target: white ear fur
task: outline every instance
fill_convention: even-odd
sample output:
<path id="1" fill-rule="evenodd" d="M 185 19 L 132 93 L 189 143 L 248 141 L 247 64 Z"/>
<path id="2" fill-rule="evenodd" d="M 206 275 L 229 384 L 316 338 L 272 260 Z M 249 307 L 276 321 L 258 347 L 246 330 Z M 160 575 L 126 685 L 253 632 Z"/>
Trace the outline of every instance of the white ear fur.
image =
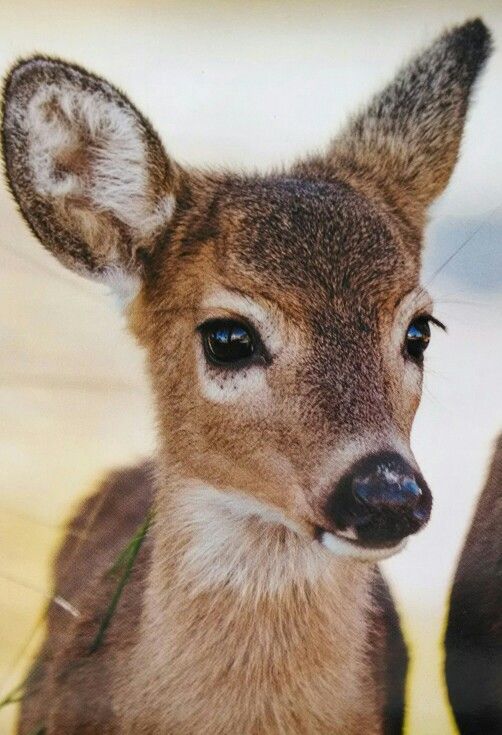
<path id="1" fill-rule="evenodd" d="M 99 275 L 96 279 L 99 283 L 106 285 L 119 311 L 125 314 L 128 306 L 132 302 L 139 292 L 141 287 L 141 280 L 139 276 L 135 274 L 131 274 L 120 268 L 111 267 Z"/>
<path id="2" fill-rule="evenodd" d="M 67 266 L 100 279 L 107 273 L 118 268 L 132 275 L 138 272 L 139 250 L 150 253 L 165 231 L 175 209 L 175 192 L 180 170 L 167 157 L 160 141 L 148 122 L 121 93 L 105 81 L 79 68 L 56 60 L 35 58 L 16 65 L 7 80 L 4 93 L 3 141 L 7 175 L 13 192 L 24 215 L 41 241 Z"/>
<path id="3" fill-rule="evenodd" d="M 149 191 L 148 158 L 146 143 L 132 112 L 106 99 L 100 91 L 76 89 L 68 83 L 60 86 L 50 84 L 41 86 L 30 100 L 27 112 L 19 108 L 13 112 L 18 115 L 18 124 L 26 131 L 29 147 L 28 158 L 36 191 L 44 196 L 85 198 L 94 207 L 111 213 L 140 236 L 147 237 L 168 222 L 174 210 L 174 197 L 170 194 L 152 203 Z M 78 155 L 79 151 L 88 159 L 82 171 L 62 170 L 61 162 L 67 157 Z"/>

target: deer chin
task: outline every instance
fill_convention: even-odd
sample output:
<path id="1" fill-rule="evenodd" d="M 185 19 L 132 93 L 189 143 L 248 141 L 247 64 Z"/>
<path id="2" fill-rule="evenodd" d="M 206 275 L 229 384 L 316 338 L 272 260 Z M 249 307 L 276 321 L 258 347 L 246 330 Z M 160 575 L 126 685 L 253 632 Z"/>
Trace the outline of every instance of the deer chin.
<path id="1" fill-rule="evenodd" d="M 321 531 L 317 537 L 322 546 L 335 556 L 339 556 L 349 557 L 363 561 L 372 562 L 380 561 L 390 557 L 398 553 L 406 546 L 408 539 L 404 538 L 392 546 L 380 547 L 375 547 L 365 546 L 354 540 L 349 539 L 328 531 Z"/>

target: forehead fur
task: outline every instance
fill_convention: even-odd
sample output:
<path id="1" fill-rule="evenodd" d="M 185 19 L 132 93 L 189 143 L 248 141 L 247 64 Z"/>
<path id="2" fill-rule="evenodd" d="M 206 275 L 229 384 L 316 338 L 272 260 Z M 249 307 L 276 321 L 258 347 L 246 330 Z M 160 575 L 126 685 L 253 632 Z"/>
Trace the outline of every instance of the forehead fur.
<path id="1" fill-rule="evenodd" d="M 402 233 L 385 209 L 342 182 L 278 176 L 265 178 L 228 176 L 204 185 L 199 194 L 190 192 L 187 210 L 181 206 L 171 229 L 167 258 L 190 259 L 208 248 L 212 251 L 211 264 L 215 276 L 226 286 L 243 290 L 251 289 L 253 293 L 280 302 L 286 294 L 301 307 L 316 311 L 329 304 L 349 312 L 365 304 L 377 306 L 388 300 L 394 301 L 416 285 L 419 267 L 419 247 L 409 247 Z M 161 274 L 166 260 L 155 263 L 153 279 Z"/>

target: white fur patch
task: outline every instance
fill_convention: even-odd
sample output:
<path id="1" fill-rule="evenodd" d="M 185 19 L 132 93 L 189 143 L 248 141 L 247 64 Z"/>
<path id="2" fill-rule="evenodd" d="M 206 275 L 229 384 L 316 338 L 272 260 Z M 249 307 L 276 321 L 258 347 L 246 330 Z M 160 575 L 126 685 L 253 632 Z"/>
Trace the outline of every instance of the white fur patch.
<path id="1" fill-rule="evenodd" d="M 230 403 L 238 401 L 249 400 L 256 396 L 260 396 L 260 409 L 263 410 L 268 402 L 268 388 L 264 366 L 258 365 L 252 365 L 235 370 L 214 367 L 208 364 L 200 340 L 201 336 L 197 335 L 196 356 L 198 377 L 202 395 L 209 401 L 216 403 Z"/>
<path id="2" fill-rule="evenodd" d="M 283 339 L 278 321 L 280 316 L 276 306 L 267 309 L 248 296 L 224 289 L 217 289 L 206 296 L 202 302 L 201 309 L 207 311 L 221 310 L 238 317 L 240 316 L 248 320 L 255 328 L 272 356 L 279 352 L 283 346 Z"/>
<path id="3" fill-rule="evenodd" d="M 216 586 L 229 585 L 242 591 L 253 591 L 258 594 L 277 594 L 285 587 L 296 581 L 315 583 L 326 568 L 326 558 L 318 545 L 285 517 L 279 509 L 275 509 L 234 490 L 220 491 L 213 487 L 194 483 L 190 489 L 184 489 L 185 512 L 180 525 L 190 532 L 191 542 L 186 549 L 181 563 L 189 578 L 193 580 L 195 595 Z"/>
<path id="4" fill-rule="evenodd" d="M 124 312 L 139 292 L 141 285 L 141 280 L 139 276 L 127 273 L 118 267 L 111 267 L 98 276 L 95 280 L 106 285 L 109 289 L 115 300 L 120 311 Z"/>
<path id="5" fill-rule="evenodd" d="M 220 403 L 228 403 L 259 396 L 261 410 L 265 409 L 270 398 L 268 391 L 265 366 L 253 364 L 236 370 L 222 369 L 208 364 L 199 338 L 196 351 L 198 376 L 202 393 L 208 401 Z M 251 323 L 271 356 L 276 355 L 281 349 L 283 345 L 279 326 L 273 314 L 250 298 L 234 292 L 223 289 L 219 289 L 206 296 L 200 307 L 203 313 L 209 314 L 208 318 L 226 317 L 241 318 Z"/>
<path id="6" fill-rule="evenodd" d="M 380 549 L 365 548 L 352 543 L 330 532 L 323 532 L 320 541 L 323 546 L 336 556 L 350 557 L 364 561 L 375 562 L 385 559 L 392 556 L 402 550 L 407 543 L 407 539 L 404 539 L 394 546 L 390 548 Z"/>
<path id="7" fill-rule="evenodd" d="M 18 123 L 28 135 L 28 154 L 35 187 L 41 195 L 56 198 L 77 197 L 89 202 L 91 207 L 110 212 L 133 230 L 137 236 L 148 236 L 160 228 L 171 218 L 175 205 L 173 196 L 165 196 L 153 203 L 150 189 L 146 141 L 133 111 L 114 103 L 98 90 L 83 90 L 67 81 L 62 83 L 41 85 L 33 95 L 26 110 L 22 104 L 12 111 Z M 82 161 L 65 172 L 61 165 L 66 155 L 71 162 L 71 155 L 81 155 Z"/>

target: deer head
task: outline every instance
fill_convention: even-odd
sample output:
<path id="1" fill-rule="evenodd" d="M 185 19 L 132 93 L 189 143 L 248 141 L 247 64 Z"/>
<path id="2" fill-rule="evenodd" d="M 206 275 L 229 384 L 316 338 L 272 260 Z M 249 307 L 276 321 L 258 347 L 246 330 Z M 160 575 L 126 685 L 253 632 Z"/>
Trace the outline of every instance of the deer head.
<path id="1" fill-rule="evenodd" d="M 489 33 L 479 19 L 448 31 L 402 69 L 394 80 L 353 119 L 322 155 L 304 159 L 286 171 L 262 176 L 205 173 L 184 169 L 169 158 L 153 128 L 124 95 L 108 83 L 78 67 L 41 56 L 21 62 L 9 73 L 4 92 L 3 141 L 7 175 L 14 197 L 36 236 L 64 265 L 92 278 L 107 280 L 129 296 L 128 313 L 133 332 L 147 351 L 158 416 L 161 466 L 173 476 L 193 480 L 211 490 L 226 512 L 286 526 L 341 555 L 372 559 L 391 554 L 428 521 L 432 497 L 409 448 L 410 429 L 420 398 L 424 355 L 434 321 L 431 300 L 419 281 L 422 230 L 428 205 L 443 191 L 455 164 L 473 83 L 490 51 Z"/>

